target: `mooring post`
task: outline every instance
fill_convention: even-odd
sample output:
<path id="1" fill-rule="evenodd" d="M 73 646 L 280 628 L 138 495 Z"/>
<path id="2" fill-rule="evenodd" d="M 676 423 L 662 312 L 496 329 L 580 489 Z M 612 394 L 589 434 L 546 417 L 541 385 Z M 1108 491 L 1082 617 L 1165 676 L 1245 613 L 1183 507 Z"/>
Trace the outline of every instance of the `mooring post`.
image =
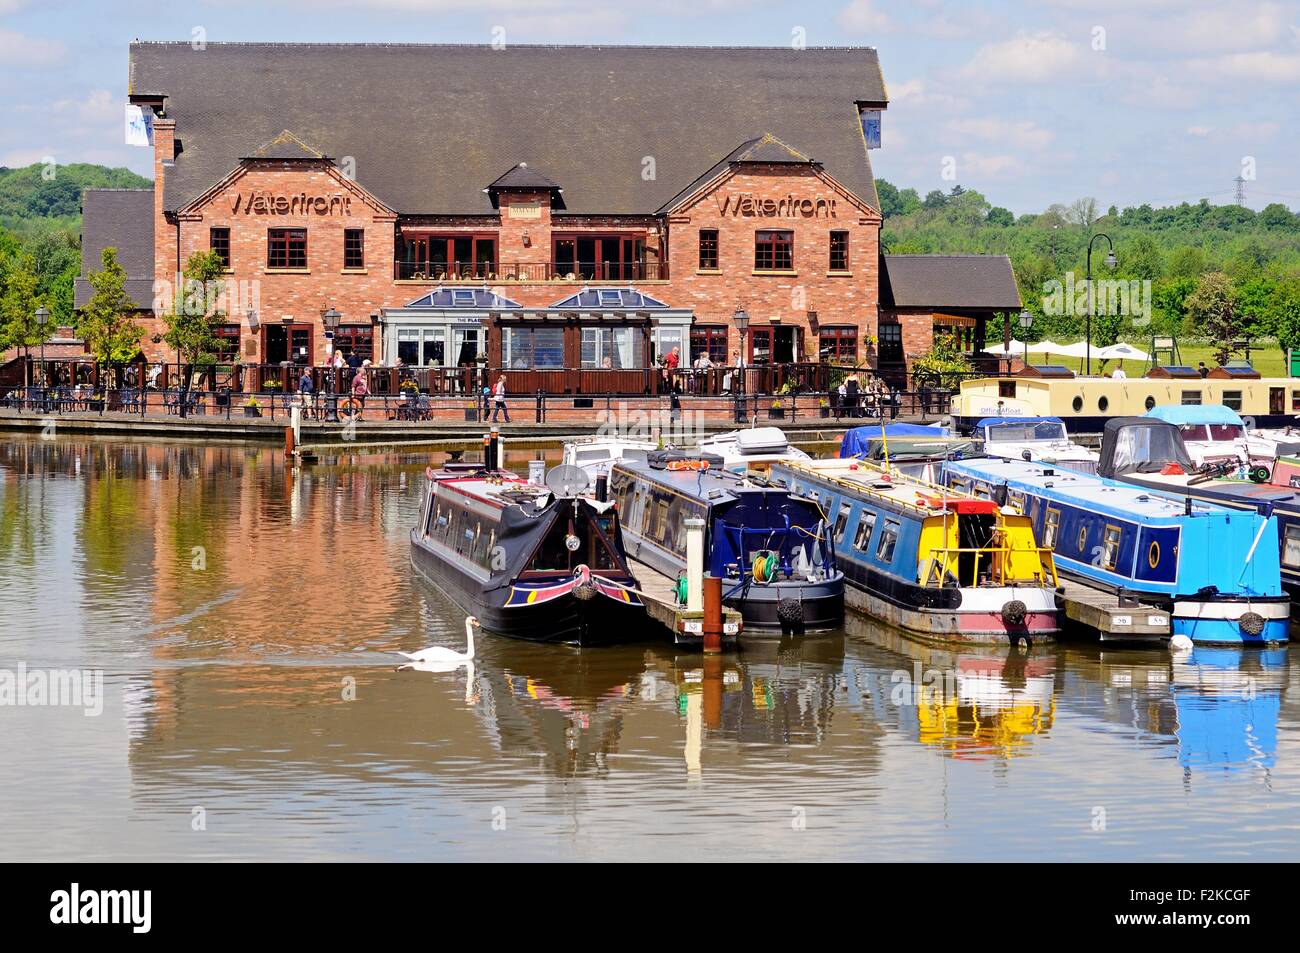
<path id="1" fill-rule="evenodd" d="M 720 653 L 722 649 L 723 621 L 722 606 L 722 578 L 713 576 L 706 576 L 703 580 L 703 649 L 706 654 Z"/>
<path id="2" fill-rule="evenodd" d="M 302 404 L 303 398 L 300 394 L 295 400 L 291 410 L 290 425 L 293 436 L 293 444 L 295 448 L 301 444 L 301 432 Z"/>
<path id="3" fill-rule="evenodd" d="M 285 456 L 290 459 L 294 456 L 295 444 L 295 438 L 294 429 L 291 425 L 284 428 L 284 438 Z"/>
<path id="4" fill-rule="evenodd" d="M 690 612 L 700 612 L 703 608 L 704 546 L 704 534 L 705 520 L 697 518 L 689 518 L 685 520 L 686 534 L 686 542 L 687 580 L 688 584 L 686 609 Z"/>

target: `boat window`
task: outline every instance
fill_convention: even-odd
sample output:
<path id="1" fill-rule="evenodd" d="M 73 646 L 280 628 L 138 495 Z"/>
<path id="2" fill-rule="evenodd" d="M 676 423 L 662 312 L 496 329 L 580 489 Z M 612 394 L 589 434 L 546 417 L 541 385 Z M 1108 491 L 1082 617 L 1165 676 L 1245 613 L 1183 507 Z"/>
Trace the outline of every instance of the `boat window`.
<path id="1" fill-rule="evenodd" d="M 993 424 L 986 427 L 986 441 L 991 442 L 1010 442 L 1066 440 L 1064 424 L 1056 421 L 1025 421 Z"/>
<path id="2" fill-rule="evenodd" d="M 844 541 L 846 531 L 851 511 L 850 505 L 845 503 L 840 506 L 835 522 L 833 535 L 835 543 L 839 544 Z"/>
<path id="3" fill-rule="evenodd" d="M 668 522 L 668 511 L 669 503 L 665 500 L 658 500 L 654 512 L 654 520 L 652 529 L 650 534 L 652 538 L 662 541 Z"/>
<path id="4" fill-rule="evenodd" d="M 999 382 L 999 392 L 998 396 L 1001 398 L 1014 398 L 1016 395 L 1016 382 L 1013 380 L 1003 380 Z"/>
<path id="5" fill-rule="evenodd" d="M 853 544 L 855 549 L 864 553 L 868 550 L 868 546 L 873 533 L 876 520 L 876 513 L 864 511 L 861 516 L 857 527 Z"/>
<path id="6" fill-rule="evenodd" d="M 1300 390 L 1292 390 L 1291 395 L 1291 404 L 1293 412 L 1300 412 Z"/>
<path id="7" fill-rule="evenodd" d="M 1210 424 L 1209 429 L 1210 439 L 1217 441 L 1231 441 L 1244 438 L 1245 434 L 1244 427 L 1233 424 Z"/>
<path id="8" fill-rule="evenodd" d="M 883 526 L 876 554 L 878 559 L 887 563 L 892 561 L 897 543 L 900 526 L 898 522 L 891 520 L 886 520 Z"/>
<path id="9" fill-rule="evenodd" d="M 1184 440 L 1189 441 L 1205 441 L 1207 437 L 1206 429 L 1205 425 L 1198 424 L 1180 425 L 1180 432 Z"/>
<path id="10" fill-rule="evenodd" d="M 1185 406 L 1194 406 L 1202 404 L 1202 392 L 1199 390 L 1183 390 L 1181 393 L 1181 404 Z"/>
<path id="11" fill-rule="evenodd" d="M 1008 491 L 1008 502 L 1018 513 L 1025 514 L 1025 493 L 1016 491 Z"/>
<path id="12" fill-rule="evenodd" d="M 1156 400 L 1154 396 L 1148 395 L 1144 402 L 1145 409 L 1148 411 L 1152 410 L 1156 404 Z"/>
<path id="13" fill-rule="evenodd" d="M 1075 396 L 1072 401 L 1072 409 L 1077 413 L 1082 411 L 1083 407 L 1083 398 L 1080 396 Z"/>
<path id="14" fill-rule="evenodd" d="M 1054 549 L 1056 545 L 1060 520 L 1060 509 L 1053 507 L 1049 507 L 1046 512 L 1042 542 L 1042 546 L 1049 549 Z"/>
<path id="15" fill-rule="evenodd" d="M 1115 570 L 1118 560 L 1121 536 L 1121 530 L 1117 527 L 1108 524 L 1105 530 L 1102 556 L 1103 568 L 1111 570 Z"/>
<path id="16" fill-rule="evenodd" d="M 1293 523 L 1286 526 L 1282 554 L 1282 562 L 1286 565 L 1294 567 L 1300 567 L 1300 523 Z"/>
<path id="17" fill-rule="evenodd" d="M 1103 413 L 1107 411 L 1109 404 L 1108 398 L 1104 395 L 1098 398 L 1098 410 Z"/>
<path id="18" fill-rule="evenodd" d="M 1242 390 L 1224 390 L 1222 396 L 1222 402 L 1225 407 L 1239 412 L 1242 408 Z"/>

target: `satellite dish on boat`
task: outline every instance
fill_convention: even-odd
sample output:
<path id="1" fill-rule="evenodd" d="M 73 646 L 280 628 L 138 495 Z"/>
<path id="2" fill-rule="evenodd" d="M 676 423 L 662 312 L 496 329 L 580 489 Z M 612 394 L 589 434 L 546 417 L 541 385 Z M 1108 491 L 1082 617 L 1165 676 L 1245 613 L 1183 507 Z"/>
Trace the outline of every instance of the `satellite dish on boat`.
<path id="1" fill-rule="evenodd" d="M 578 496 L 589 487 L 589 478 L 586 472 L 578 466 L 561 464 L 553 468 L 546 474 L 545 481 L 546 486 L 554 493 L 557 498 L 570 498 Z"/>

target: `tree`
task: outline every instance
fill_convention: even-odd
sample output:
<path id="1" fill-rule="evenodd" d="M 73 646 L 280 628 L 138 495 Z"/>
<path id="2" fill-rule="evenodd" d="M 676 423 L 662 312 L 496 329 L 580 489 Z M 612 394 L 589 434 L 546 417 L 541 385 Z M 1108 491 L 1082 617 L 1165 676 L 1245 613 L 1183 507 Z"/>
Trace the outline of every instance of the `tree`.
<path id="1" fill-rule="evenodd" d="M 1074 201 L 1070 206 L 1065 216 L 1069 222 L 1087 228 L 1098 218 L 1097 211 L 1097 200 L 1093 197 L 1084 197 Z"/>
<path id="2" fill-rule="evenodd" d="M 988 224 L 1003 228 L 1012 226 L 1014 222 L 1013 214 L 1007 209 L 1002 207 L 994 207 L 989 210 L 987 218 Z"/>
<path id="3" fill-rule="evenodd" d="M 1232 284 L 1227 275 L 1221 272 L 1210 272 L 1200 277 L 1194 292 L 1185 300 L 1188 313 L 1200 331 L 1211 339 L 1215 360 L 1221 365 L 1227 362 L 1235 351 L 1234 345 L 1241 332 L 1238 305 Z"/>
<path id="4" fill-rule="evenodd" d="M 87 280 L 94 292 L 79 315 L 76 327 L 88 350 L 101 363 L 114 366 L 128 362 L 139 353 L 139 341 L 142 330 L 129 316 L 136 306 L 125 291 L 126 271 L 118 262 L 116 249 L 110 246 L 104 249 L 101 256 L 102 270 L 88 272 Z"/>
<path id="5" fill-rule="evenodd" d="M 1168 276 L 1176 278 L 1198 278 L 1207 268 L 1204 254 L 1199 248 L 1183 246 L 1174 250 L 1169 257 L 1167 271 Z"/>
<path id="6" fill-rule="evenodd" d="M 224 317 L 224 312 L 211 306 L 219 298 L 224 285 L 223 275 L 225 267 L 220 255 L 213 251 L 192 253 L 183 270 L 185 288 L 178 290 L 177 300 L 171 312 L 161 316 L 168 329 L 163 336 L 165 342 L 176 351 L 180 360 L 187 365 L 187 377 L 192 371 L 192 365 L 213 363 L 223 341 L 212 331 L 212 323 Z"/>
<path id="7" fill-rule="evenodd" d="M 35 313 L 43 304 L 38 289 L 39 280 L 35 261 L 31 255 L 22 254 L 7 271 L 3 294 L 0 299 L 0 349 L 15 347 L 21 348 L 25 356 L 30 356 L 31 348 L 38 347 L 51 336 L 53 322 L 48 319 L 44 321 L 38 320 Z"/>
<path id="8" fill-rule="evenodd" d="M 1121 270 L 1126 276 L 1142 280 L 1154 281 L 1162 276 L 1163 268 L 1163 261 L 1159 247 L 1150 235 L 1144 234 L 1135 238 L 1132 242 L 1121 246 L 1119 257 Z"/>
<path id="9" fill-rule="evenodd" d="M 1300 278 L 1292 277 L 1279 282 L 1275 290 L 1272 303 L 1269 332 L 1276 336 L 1278 345 L 1284 353 L 1290 350 L 1300 350 Z"/>

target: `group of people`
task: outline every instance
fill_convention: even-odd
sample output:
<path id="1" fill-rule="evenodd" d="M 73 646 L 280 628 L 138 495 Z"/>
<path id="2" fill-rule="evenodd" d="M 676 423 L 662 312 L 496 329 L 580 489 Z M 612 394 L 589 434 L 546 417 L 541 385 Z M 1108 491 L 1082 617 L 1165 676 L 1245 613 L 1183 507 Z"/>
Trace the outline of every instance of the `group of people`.
<path id="1" fill-rule="evenodd" d="M 880 378 L 872 376 L 864 388 L 855 370 L 845 376 L 831 392 L 831 410 L 837 420 L 845 416 L 857 418 L 866 416 L 873 417 L 881 416 L 888 402 L 893 399 L 889 386 Z"/>

